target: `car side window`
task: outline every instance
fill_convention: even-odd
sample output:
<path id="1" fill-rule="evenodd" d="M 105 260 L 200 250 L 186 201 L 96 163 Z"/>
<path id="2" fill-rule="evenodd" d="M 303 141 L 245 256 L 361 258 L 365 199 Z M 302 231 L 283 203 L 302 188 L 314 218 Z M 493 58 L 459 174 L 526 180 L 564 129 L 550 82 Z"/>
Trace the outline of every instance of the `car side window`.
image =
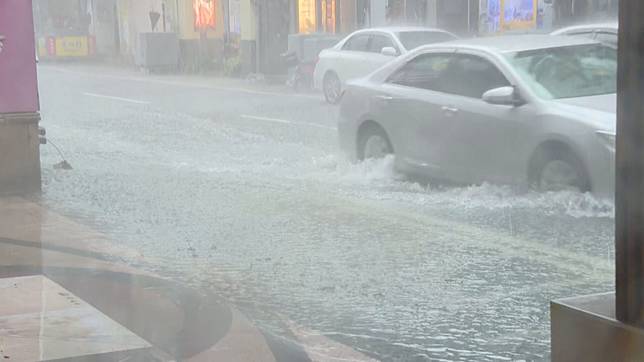
<path id="1" fill-rule="evenodd" d="M 456 54 L 452 58 L 447 68 L 443 74 L 445 87 L 443 92 L 474 98 L 481 98 L 485 92 L 492 89 L 511 85 L 507 79 L 494 64 L 483 58 L 474 55 Z"/>
<path id="2" fill-rule="evenodd" d="M 595 36 L 595 39 L 605 44 L 609 45 L 613 47 L 617 47 L 618 42 L 618 38 L 617 34 L 608 32 L 597 32 Z"/>
<path id="3" fill-rule="evenodd" d="M 381 53 L 382 49 L 386 47 L 391 47 L 398 50 L 391 38 L 385 35 L 372 35 L 371 41 L 369 47 L 369 51 L 375 53 Z"/>
<path id="4" fill-rule="evenodd" d="M 451 54 L 429 53 L 431 54 L 423 54 L 419 55 L 408 62 L 395 72 L 387 81 L 390 83 L 429 90 L 438 91 L 444 91 L 445 85 L 444 78 L 444 74 L 449 64 L 451 58 Z"/>
<path id="5" fill-rule="evenodd" d="M 594 32 L 592 31 L 580 31 L 576 32 L 572 32 L 565 35 L 575 36 L 579 36 L 587 38 L 594 38 Z"/>
<path id="6" fill-rule="evenodd" d="M 368 51 L 369 42 L 371 35 L 367 34 L 357 34 L 347 40 L 342 49 L 350 51 L 360 51 L 364 52 Z"/>

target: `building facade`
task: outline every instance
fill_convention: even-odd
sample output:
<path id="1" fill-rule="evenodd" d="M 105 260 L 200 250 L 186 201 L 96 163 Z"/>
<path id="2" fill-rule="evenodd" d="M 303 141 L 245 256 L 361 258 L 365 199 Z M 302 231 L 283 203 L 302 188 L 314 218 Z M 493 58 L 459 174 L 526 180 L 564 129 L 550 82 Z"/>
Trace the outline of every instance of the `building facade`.
<path id="1" fill-rule="evenodd" d="M 361 28 L 402 25 L 415 25 L 441 28 L 462 36 L 520 31 L 547 31 L 558 27 L 582 22 L 606 20 L 616 17 L 618 0 L 34 0 L 34 16 L 36 27 L 39 57 L 117 57 L 132 64 L 140 50 L 141 33 L 173 33 L 179 41 L 179 69 L 190 72 L 219 68 L 229 75 L 256 73 L 280 74 L 286 71 L 280 55 L 287 51 L 289 34 L 305 34 L 322 33 L 344 35 Z"/>

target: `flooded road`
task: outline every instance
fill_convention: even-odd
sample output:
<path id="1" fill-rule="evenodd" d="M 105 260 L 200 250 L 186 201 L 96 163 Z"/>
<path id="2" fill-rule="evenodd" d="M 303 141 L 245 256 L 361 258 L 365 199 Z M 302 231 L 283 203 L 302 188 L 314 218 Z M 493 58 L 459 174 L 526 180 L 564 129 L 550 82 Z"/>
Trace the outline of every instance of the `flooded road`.
<path id="1" fill-rule="evenodd" d="M 337 148 L 336 108 L 325 104 L 320 96 L 288 94 L 277 88 L 228 81 L 212 82 L 187 77 L 147 76 L 119 70 L 67 65 L 41 65 L 39 70 L 43 125 L 75 169 L 69 172 L 51 167 L 61 159 L 50 145 L 42 148 L 45 203 L 53 209 L 90 224 L 119 242 L 136 248 L 155 262 L 158 271 L 198 287 L 211 288 L 242 309 L 261 326 L 273 330 L 291 320 L 382 360 L 544 360 L 549 358 L 549 300 L 613 289 L 613 203 L 574 193 L 525 193 L 506 186 L 488 185 L 461 187 L 417 183 L 393 172 L 393 159 L 350 165 Z"/>

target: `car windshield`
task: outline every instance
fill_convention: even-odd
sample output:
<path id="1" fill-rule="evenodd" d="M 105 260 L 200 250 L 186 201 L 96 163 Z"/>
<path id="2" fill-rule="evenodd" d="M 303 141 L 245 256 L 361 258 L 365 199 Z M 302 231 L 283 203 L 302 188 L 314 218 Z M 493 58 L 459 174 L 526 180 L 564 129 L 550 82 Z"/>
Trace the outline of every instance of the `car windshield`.
<path id="1" fill-rule="evenodd" d="M 398 36 L 401 42 L 406 49 L 411 50 L 423 45 L 447 41 L 455 39 L 455 37 L 451 34 L 446 32 L 434 31 L 407 31 L 398 33 Z"/>
<path id="2" fill-rule="evenodd" d="M 591 44 L 524 51 L 508 54 L 507 57 L 519 74 L 535 93 L 544 98 L 553 99 L 571 98 L 616 93 L 617 55 L 616 50 L 606 46 L 597 44 Z"/>

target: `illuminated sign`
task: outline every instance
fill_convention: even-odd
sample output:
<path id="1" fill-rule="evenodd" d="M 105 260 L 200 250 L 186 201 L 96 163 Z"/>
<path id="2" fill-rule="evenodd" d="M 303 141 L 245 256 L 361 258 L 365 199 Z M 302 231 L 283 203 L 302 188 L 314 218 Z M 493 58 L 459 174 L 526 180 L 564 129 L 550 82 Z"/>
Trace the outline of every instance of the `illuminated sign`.
<path id="1" fill-rule="evenodd" d="M 317 27 L 316 10 L 316 0 L 298 0 L 298 11 L 299 33 L 311 33 L 315 32 Z"/>
<path id="2" fill-rule="evenodd" d="M 499 31 L 500 27 L 501 21 L 500 22 L 501 14 L 502 0 L 487 0 L 486 9 L 485 13 L 487 18 L 486 20 L 487 32 L 491 33 L 495 33 Z M 481 0 L 482 4 L 485 0 Z"/>
<path id="3" fill-rule="evenodd" d="M 212 29 L 216 28 L 216 0 L 193 0 L 194 20 L 194 25 L 195 29 L 206 30 L 204 29 L 212 28 Z"/>
<path id="4" fill-rule="evenodd" d="M 500 16 L 501 26 L 501 30 L 517 30 L 532 29 L 536 27 L 537 23 L 537 4 L 538 0 L 501 0 L 501 12 Z"/>
<path id="5" fill-rule="evenodd" d="M 324 28 L 324 31 L 330 33 L 335 33 L 336 29 L 336 15 L 335 17 L 336 9 L 336 0 L 323 0 L 322 5 L 322 10 L 323 12 L 322 16 Z"/>
<path id="6" fill-rule="evenodd" d="M 89 50 L 89 46 L 88 37 L 84 36 L 70 36 L 68 37 L 57 37 L 55 40 L 55 55 L 61 57 L 84 57 L 90 54 Z"/>

